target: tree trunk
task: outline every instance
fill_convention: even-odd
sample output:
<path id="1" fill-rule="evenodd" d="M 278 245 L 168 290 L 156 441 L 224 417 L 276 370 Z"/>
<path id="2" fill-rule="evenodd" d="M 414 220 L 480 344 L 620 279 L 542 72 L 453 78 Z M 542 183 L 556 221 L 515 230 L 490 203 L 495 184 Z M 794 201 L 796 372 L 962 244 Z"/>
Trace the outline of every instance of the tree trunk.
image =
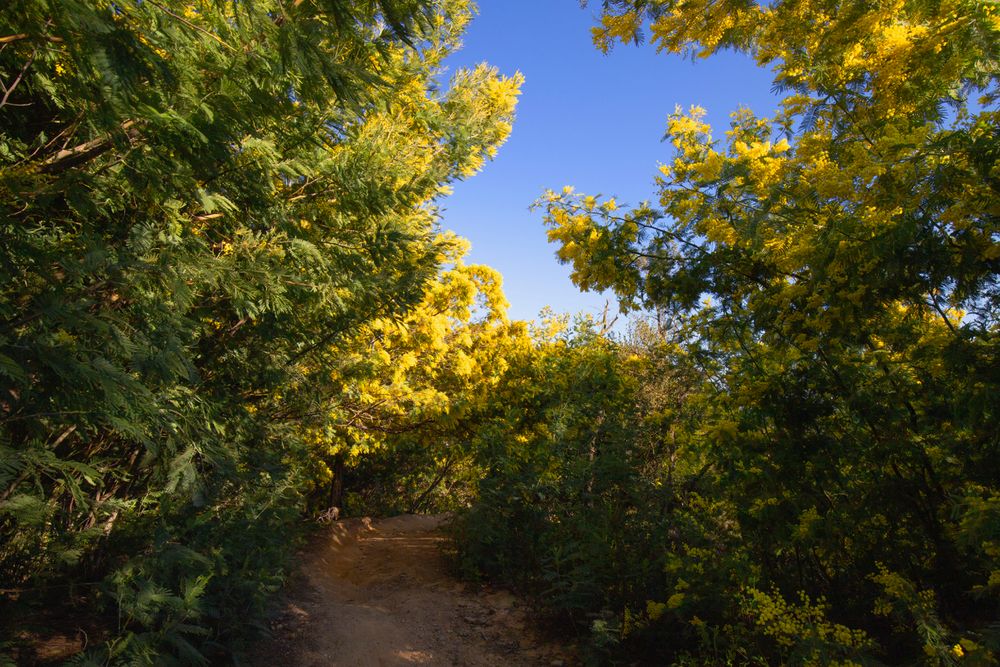
<path id="1" fill-rule="evenodd" d="M 330 487 L 329 508 L 338 507 L 343 511 L 343 482 L 345 466 L 345 461 L 343 453 L 339 453 L 335 455 L 331 468 L 332 476 Z"/>

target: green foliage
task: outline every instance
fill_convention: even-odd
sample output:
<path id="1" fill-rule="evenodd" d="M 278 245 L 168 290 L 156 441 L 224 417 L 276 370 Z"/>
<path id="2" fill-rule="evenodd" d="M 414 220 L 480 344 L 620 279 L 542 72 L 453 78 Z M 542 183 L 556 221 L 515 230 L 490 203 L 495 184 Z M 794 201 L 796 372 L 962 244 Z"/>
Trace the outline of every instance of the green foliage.
<path id="1" fill-rule="evenodd" d="M 471 12 L 467 1 L 283 2 L 101 2 L 14 0 L 0 18 L 0 392 L 0 632 L 11 633 L 19 610 L 46 603 L 66 582 L 99 582 L 74 598 L 78 614 L 104 614 L 109 641 L 90 655 L 93 660 L 142 664 L 193 664 L 222 659 L 280 581 L 311 487 L 314 464 L 306 435 L 340 389 L 327 380 L 348 352 L 345 340 L 368 321 L 400 319 L 419 302 L 448 255 L 436 232 L 436 200 L 453 180 L 470 176 L 509 134 L 519 79 L 505 79 L 486 66 L 456 73 L 450 86 L 440 80 L 442 59 L 454 49 Z"/>
<path id="2" fill-rule="evenodd" d="M 104 632 L 77 664 L 208 664 L 227 659 L 280 582 L 304 512 L 328 508 L 346 477 L 358 503 L 386 511 L 466 506 L 454 528 L 463 569 L 531 592 L 555 620 L 589 635 L 593 660 L 693 664 L 996 664 L 1000 651 L 1000 405 L 997 67 L 1000 29 L 996 5 L 969 0 L 874 2 L 608 0 L 593 35 L 599 48 L 648 36 L 661 50 L 704 56 L 733 47 L 772 67 L 785 98 L 772 118 L 736 111 L 725 140 L 715 140 L 700 108 L 674 111 L 667 124 L 674 157 L 659 169 L 657 203 L 622 211 L 615 200 L 553 191 L 543 199 L 550 236 L 581 289 L 613 289 L 627 307 L 657 315 L 614 340 L 590 322 L 547 317 L 534 327 L 508 322 L 497 273 L 462 263 L 462 243 L 437 231 L 435 200 L 490 159 L 509 132 L 521 77 L 504 78 L 485 65 L 459 72 L 444 86 L 440 71 L 471 15 L 465 0 L 107 2 L 12 0 L 0 20 L 0 630 L 52 602 L 97 619 Z M 22 650 L 4 635 L 2 651 Z"/>
<path id="3" fill-rule="evenodd" d="M 482 571 L 533 584 L 550 578 L 557 585 L 535 588 L 551 608 L 591 619 L 598 645 L 618 640 L 609 656 L 637 653 L 657 662 L 816 664 L 997 664 L 999 611 L 996 532 L 1000 316 L 997 79 L 1000 29 L 995 2 L 781 2 L 608 0 L 593 35 L 599 48 L 649 38 L 661 51 L 705 57 L 728 47 L 744 52 L 775 71 L 775 86 L 786 95 L 771 118 L 736 110 L 724 139 L 716 139 L 699 106 L 670 115 L 666 133 L 675 154 L 658 169 L 656 202 L 623 211 L 615 200 L 554 190 L 542 198 L 550 237 L 581 289 L 614 290 L 627 308 L 652 312 L 672 327 L 668 358 L 695 371 L 679 402 L 695 421 L 665 410 L 657 420 L 636 402 L 611 423 L 625 425 L 612 467 L 623 488 L 597 500 L 584 521 L 575 466 L 609 469 L 566 451 L 586 452 L 586 429 L 521 450 L 492 449 L 502 463 L 464 527 L 470 561 Z M 644 430 L 677 438 L 684 456 L 680 488 L 692 487 L 644 530 L 630 518 L 658 506 L 658 479 L 629 455 Z M 623 403 L 615 385 L 598 397 L 563 385 L 569 406 L 587 406 L 575 420 L 593 429 Z M 554 415 L 535 405 L 525 409 L 555 426 Z M 632 395 L 653 395 L 656 386 L 647 379 Z M 644 353 L 642 363 L 657 367 L 657 355 Z M 544 380 L 559 384 L 563 368 Z"/>
<path id="4" fill-rule="evenodd" d="M 478 427 L 473 447 L 481 473 L 475 504 L 454 526 L 462 565 L 472 575 L 499 579 L 536 595 L 557 621 L 591 629 L 595 647 L 606 655 L 622 642 L 643 641 L 639 635 L 655 636 L 647 619 L 647 605 L 669 597 L 678 578 L 664 577 L 671 552 L 689 535 L 697 535 L 703 545 L 726 542 L 725 518 L 715 514 L 719 506 L 696 508 L 705 466 L 689 448 L 682 424 L 694 424 L 699 417 L 684 401 L 698 382 L 697 373 L 674 348 L 650 344 L 658 337 L 649 326 L 639 327 L 629 345 L 612 343 L 584 319 L 573 329 L 554 335 L 552 326 L 539 327 L 534 348 L 514 361 L 495 394 L 497 412 Z"/>

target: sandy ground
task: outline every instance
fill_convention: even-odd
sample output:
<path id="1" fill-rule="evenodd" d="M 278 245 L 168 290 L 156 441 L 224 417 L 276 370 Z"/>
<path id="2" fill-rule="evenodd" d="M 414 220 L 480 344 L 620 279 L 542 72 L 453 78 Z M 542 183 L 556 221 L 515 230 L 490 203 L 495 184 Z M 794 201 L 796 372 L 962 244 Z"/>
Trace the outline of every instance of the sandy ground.
<path id="1" fill-rule="evenodd" d="M 576 663 L 568 649 L 542 641 L 532 629 L 524 604 L 507 592 L 478 589 L 458 582 L 449 572 L 443 552 L 448 540 L 440 531 L 441 516 L 402 516 L 379 521 L 349 520 L 332 524 L 328 534 L 303 556 L 300 582 L 290 587 L 282 610 L 271 620 L 274 638 L 261 644 L 249 663 L 255 667 L 366 667 L 406 665 L 440 665 L 472 667 L 568 666 Z"/>

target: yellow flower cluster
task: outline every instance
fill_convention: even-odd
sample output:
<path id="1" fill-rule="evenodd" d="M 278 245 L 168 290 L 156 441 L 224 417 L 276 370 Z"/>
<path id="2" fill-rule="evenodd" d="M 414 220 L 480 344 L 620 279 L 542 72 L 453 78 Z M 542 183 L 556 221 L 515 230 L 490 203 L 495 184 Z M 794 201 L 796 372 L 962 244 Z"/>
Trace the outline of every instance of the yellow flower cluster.
<path id="1" fill-rule="evenodd" d="M 779 645 L 789 648 L 801 645 L 814 644 L 816 639 L 829 645 L 827 657 L 837 652 L 863 649 L 873 645 L 872 641 L 864 631 L 833 623 L 826 618 L 827 606 L 823 599 L 814 602 L 801 592 L 798 604 L 789 603 L 776 590 L 769 594 L 750 587 L 744 592 L 747 598 L 746 611 L 754 617 L 754 623 L 764 634 L 773 638 Z M 824 664 L 851 665 L 847 662 L 825 662 Z M 817 653 L 814 658 L 822 657 Z"/>
<path id="2" fill-rule="evenodd" d="M 592 35 L 594 43 L 602 52 L 607 53 L 615 41 L 627 42 L 633 40 L 641 26 L 642 18 L 638 12 L 632 10 L 619 14 L 605 13 L 601 19 L 601 25 L 592 28 Z"/>

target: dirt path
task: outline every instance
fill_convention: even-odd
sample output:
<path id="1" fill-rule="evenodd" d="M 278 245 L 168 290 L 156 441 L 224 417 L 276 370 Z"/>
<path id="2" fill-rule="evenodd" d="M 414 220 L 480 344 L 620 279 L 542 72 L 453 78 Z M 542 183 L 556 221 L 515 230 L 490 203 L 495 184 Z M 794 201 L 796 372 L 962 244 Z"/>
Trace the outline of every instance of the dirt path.
<path id="1" fill-rule="evenodd" d="M 441 517 L 403 516 L 381 521 L 351 520 L 334 524 L 326 538 L 306 554 L 302 567 L 303 581 L 291 587 L 284 610 L 272 623 L 276 637 L 260 647 L 250 664 L 260 667 L 353 667 L 409 665 L 450 665 L 466 667 L 503 667 L 572 665 L 574 661 L 566 650 L 540 640 L 532 631 L 523 604 L 507 592 L 474 590 L 449 575 L 442 549 L 448 544 L 440 531 Z"/>

